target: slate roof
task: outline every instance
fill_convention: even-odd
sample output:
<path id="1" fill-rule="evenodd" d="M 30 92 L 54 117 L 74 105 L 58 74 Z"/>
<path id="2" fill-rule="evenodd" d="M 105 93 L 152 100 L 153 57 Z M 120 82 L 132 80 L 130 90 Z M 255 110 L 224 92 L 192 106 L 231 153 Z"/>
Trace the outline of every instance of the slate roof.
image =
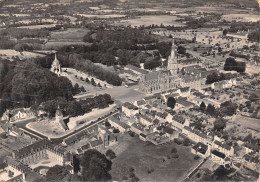
<path id="1" fill-rule="evenodd" d="M 145 105 L 147 103 L 143 100 L 139 100 L 138 102 L 137 100 L 137 104 L 138 106 Z"/>
<path id="2" fill-rule="evenodd" d="M 256 156 L 254 157 L 248 154 L 246 154 L 245 156 L 244 154 L 244 159 L 247 161 L 251 163 L 255 163 L 258 164 L 259 162 L 259 158 L 258 160 L 259 156 Z"/>
<path id="3" fill-rule="evenodd" d="M 92 148 L 99 146 L 103 144 L 103 142 L 100 138 L 99 140 L 90 141 L 90 144 Z"/>
<path id="4" fill-rule="evenodd" d="M 127 124 L 123 122 L 122 122 L 116 118 L 112 116 L 109 116 L 108 118 L 110 121 L 115 123 L 119 125 L 125 129 L 127 129 L 131 127 Z"/>
<path id="5" fill-rule="evenodd" d="M 259 152 L 259 146 L 251 144 L 252 143 L 245 143 L 244 146 L 254 151 Z"/>
<path id="6" fill-rule="evenodd" d="M 182 124 L 184 124 L 185 120 L 181 115 L 174 115 L 173 118 L 173 120 Z"/>
<path id="7" fill-rule="evenodd" d="M 168 126 L 164 127 L 163 126 L 163 131 L 171 135 L 175 132 L 177 132 L 175 130 Z"/>
<path id="8" fill-rule="evenodd" d="M 191 148 L 193 148 L 193 149 L 199 152 L 204 155 L 208 149 L 208 146 L 200 142 L 199 142 Z"/>
<path id="9" fill-rule="evenodd" d="M 185 107 L 188 107 L 196 105 L 192 103 L 191 102 L 180 99 L 177 99 L 176 102 L 177 103 Z"/>
<path id="10" fill-rule="evenodd" d="M 227 150 L 231 150 L 231 146 L 228 145 L 224 143 L 222 143 L 219 141 L 215 140 L 214 143 L 219 146 Z"/>
<path id="11" fill-rule="evenodd" d="M 122 105 L 125 107 L 132 110 L 138 110 L 138 107 L 129 102 L 126 102 Z"/>
<path id="12" fill-rule="evenodd" d="M 225 154 L 216 150 L 213 150 L 211 153 L 223 159 L 226 157 Z"/>

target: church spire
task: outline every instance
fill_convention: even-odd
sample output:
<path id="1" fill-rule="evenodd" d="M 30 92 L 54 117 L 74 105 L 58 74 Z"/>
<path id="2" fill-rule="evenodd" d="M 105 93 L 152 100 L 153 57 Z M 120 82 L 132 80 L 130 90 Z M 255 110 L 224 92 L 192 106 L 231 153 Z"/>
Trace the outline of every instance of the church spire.
<path id="1" fill-rule="evenodd" d="M 171 54 L 168 59 L 168 70 L 170 70 L 172 74 L 177 74 L 178 66 L 177 59 L 176 55 L 177 56 L 176 52 L 176 48 L 174 40 L 174 39 L 173 37 L 172 43 Z"/>

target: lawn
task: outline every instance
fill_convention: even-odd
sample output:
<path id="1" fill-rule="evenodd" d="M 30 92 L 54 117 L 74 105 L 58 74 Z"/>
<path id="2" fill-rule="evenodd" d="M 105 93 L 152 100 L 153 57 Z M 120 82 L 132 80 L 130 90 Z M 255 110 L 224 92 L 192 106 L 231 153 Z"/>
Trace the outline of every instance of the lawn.
<path id="1" fill-rule="evenodd" d="M 68 28 L 67 30 L 63 31 L 56 31 L 51 33 L 51 40 L 49 41 L 66 41 L 64 42 L 69 41 L 82 41 L 84 36 L 91 30 L 84 28 L 85 29 L 81 28 Z"/>
<path id="2" fill-rule="evenodd" d="M 111 162 L 113 162 L 112 169 L 109 173 L 113 176 L 114 180 L 122 180 L 123 176 L 129 177 L 129 168 L 134 168 L 136 176 L 142 181 L 178 181 L 182 180 L 189 170 L 191 168 L 196 165 L 199 161 L 194 160 L 194 155 L 190 151 L 190 147 L 179 146 L 173 142 L 172 143 L 156 146 L 150 143 L 141 141 L 138 137 L 131 138 L 128 134 L 126 134 L 119 138 L 119 145 L 122 145 L 123 151 L 118 145 L 114 150 L 118 156 Z M 171 155 L 171 150 L 174 146 L 177 149 L 179 157 L 180 158 L 174 159 L 175 158 L 167 159 L 167 155 Z M 147 170 L 152 170 L 151 169 L 155 170 L 149 174 Z M 120 153 L 118 154 L 117 150 L 120 150 Z M 162 162 L 164 158 L 166 161 Z"/>

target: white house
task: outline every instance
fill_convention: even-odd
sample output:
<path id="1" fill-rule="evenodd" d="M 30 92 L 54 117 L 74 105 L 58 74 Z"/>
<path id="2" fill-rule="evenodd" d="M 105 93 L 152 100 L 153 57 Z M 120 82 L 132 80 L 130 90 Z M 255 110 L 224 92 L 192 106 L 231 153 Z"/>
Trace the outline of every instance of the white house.
<path id="1" fill-rule="evenodd" d="M 128 117 L 132 117 L 138 113 L 139 113 L 138 107 L 132 104 L 132 103 L 127 102 L 123 104 L 122 107 L 122 112 Z"/>

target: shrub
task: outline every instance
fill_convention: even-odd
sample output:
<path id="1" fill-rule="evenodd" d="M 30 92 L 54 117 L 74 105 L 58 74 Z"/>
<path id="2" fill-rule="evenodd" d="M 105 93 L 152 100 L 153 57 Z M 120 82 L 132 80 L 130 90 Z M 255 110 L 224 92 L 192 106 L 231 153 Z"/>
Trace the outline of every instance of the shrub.
<path id="1" fill-rule="evenodd" d="M 183 144 L 182 143 L 179 139 L 175 138 L 174 141 L 176 143 L 179 145 Z"/>
<path id="2" fill-rule="evenodd" d="M 172 148 L 171 153 L 177 153 L 177 149 L 176 148 Z"/>
<path id="3" fill-rule="evenodd" d="M 190 140 L 186 138 L 185 139 L 183 142 L 184 147 L 185 146 L 189 146 L 190 144 Z"/>
<path id="4" fill-rule="evenodd" d="M 195 155 L 194 158 L 194 160 L 198 160 L 200 157 L 197 155 Z"/>
<path id="5" fill-rule="evenodd" d="M 174 159 L 179 158 L 179 155 L 177 154 L 172 154 L 172 158 L 176 158 Z"/>

